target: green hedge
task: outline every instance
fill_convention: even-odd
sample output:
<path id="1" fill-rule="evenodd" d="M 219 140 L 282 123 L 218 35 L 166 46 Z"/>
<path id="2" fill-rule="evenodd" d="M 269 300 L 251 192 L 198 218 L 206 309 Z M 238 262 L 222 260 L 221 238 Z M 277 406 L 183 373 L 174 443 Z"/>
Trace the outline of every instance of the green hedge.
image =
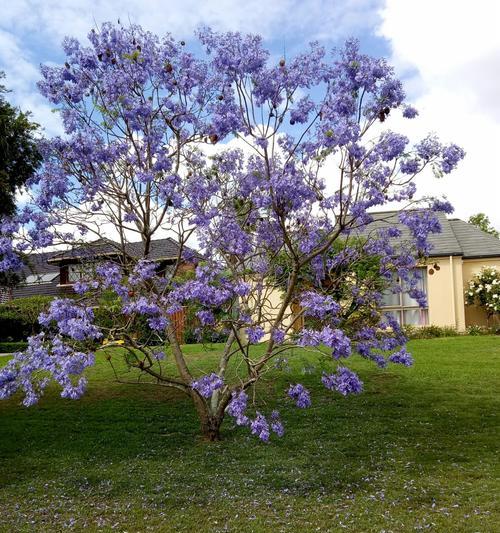
<path id="1" fill-rule="evenodd" d="M 27 342 L 21 341 L 17 342 L 0 342 L 0 353 L 12 353 L 25 350 L 27 347 Z"/>
<path id="2" fill-rule="evenodd" d="M 465 335 L 477 336 L 478 335 L 500 335 L 500 325 L 489 327 L 473 325 L 467 327 L 465 332 L 459 332 L 456 328 L 444 326 L 443 327 L 432 325 L 420 327 L 408 325 L 403 327 L 405 335 L 410 339 L 426 339 L 444 337 L 451 337 Z"/>
<path id="3" fill-rule="evenodd" d="M 38 323 L 38 316 L 42 311 L 46 309 L 53 297 L 43 296 L 34 296 L 32 297 L 16 299 L 0 305 L 0 342 L 10 342 L 25 341 L 27 337 L 40 331 L 40 326 Z"/>

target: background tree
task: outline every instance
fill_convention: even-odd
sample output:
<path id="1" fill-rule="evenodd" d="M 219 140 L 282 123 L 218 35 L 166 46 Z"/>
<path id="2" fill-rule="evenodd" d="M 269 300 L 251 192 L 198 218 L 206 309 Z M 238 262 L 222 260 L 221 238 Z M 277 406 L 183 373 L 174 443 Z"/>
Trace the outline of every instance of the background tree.
<path id="1" fill-rule="evenodd" d="M 370 244 L 367 237 L 355 237 L 344 240 L 338 238 L 321 258 L 325 261 L 319 278 L 312 265 L 308 264 L 300 269 L 297 278 L 297 285 L 298 293 L 307 291 L 311 289 L 342 303 L 341 312 L 338 316 L 342 329 L 352 331 L 356 329 L 360 322 L 369 322 L 369 316 L 376 311 L 379 303 L 377 298 L 365 301 L 356 296 L 376 291 L 381 293 L 386 289 L 390 289 L 392 281 L 390 276 L 384 274 L 380 264 L 380 258 L 363 250 Z M 287 254 L 283 252 L 277 257 L 274 275 L 276 284 L 284 293 L 288 286 L 288 281 L 293 268 L 293 263 Z M 307 309 L 301 309 L 300 304 L 296 302 L 295 320 L 300 324 L 314 323 L 318 321 L 307 316 Z M 350 256 L 349 261 L 339 262 L 338 257 Z"/>
<path id="2" fill-rule="evenodd" d="M 477 213 L 477 214 L 470 216 L 468 220 L 469 223 L 474 225 L 483 231 L 492 235 L 498 238 L 500 237 L 500 233 L 491 225 L 489 218 L 486 214 L 482 213 Z"/>
<path id="3" fill-rule="evenodd" d="M 41 156 L 37 148 L 35 136 L 39 125 L 30 121 L 30 113 L 21 111 L 13 106 L 6 100 L 4 95 L 8 92 L 4 86 L 0 84 L 0 216 L 13 214 L 15 210 L 15 195 L 40 166 Z M 0 287 L 12 287 L 18 284 L 20 280 L 19 276 L 14 272 L 0 272 Z M 6 76 L 0 71 L 0 80 Z"/>
<path id="4" fill-rule="evenodd" d="M 317 43 L 294 58 L 274 62 L 258 36 L 202 30 L 197 35 L 207 54 L 196 56 L 169 34 L 161 39 L 136 26 L 126 27 L 105 24 L 100 31 L 91 31 L 89 48 L 68 37 L 63 44 L 68 61 L 61 67 L 43 66 L 40 90 L 61 112 L 67 136 L 43 143 L 44 166 L 32 182 L 32 202 L 0 226 L 4 239 L 0 241 L 1 269 L 13 269 L 20 262 L 17 254 L 49 245 L 90 245 L 94 238 L 113 237 L 120 260 L 96 265 L 74 288 L 80 296 L 77 300 L 54 300 L 40 319 L 47 332 L 31 338 L 27 351 L 16 355 L 0 373 L 0 398 L 24 389 L 26 406 L 37 402 L 51 376 L 62 386 L 62 397 L 79 398 L 85 391 L 84 369 L 94 362 L 94 352 L 100 339 L 111 337 L 124 342 L 119 351 L 107 350 L 109 361 L 124 355 L 139 379 L 180 390 L 193 400 L 206 439 L 217 440 L 226 413 L 263 440 L 284 431 L 278 414 L 256 411 L 248 405 L 248 391 L 276 368 L 276 360 L 299 346 L 330 360 L 331 371 L 321 377 L 326 388 L 344 395 L 361 392 L 362 382 L 345 364 L 354 352 L 384 367 L 390 363 L 411 364 L 398 323 L 376 310 L 381 297 L 380 287 L 350 285 L 350 298 L 340 298 L 322 291 L 329 271 L 341 268 L 354 273 L 360 251 L 352 247 L 336 248 L 368 228 L 373 219 L 368 210 L 396 200 L 405 204 L 396 221 L 409 229 L 406 241 L 390 218 L 363 245 L 362 255 L 375 257 L 380 275 L 390 280 L 394 271 L 408 286 L 411 295 L 425 303 L 413 271 L 418 256 L 429 254 L 428 235 L 440 229 L 435 211 L 452 211 L 449 204 L 433 199 L 418 202 L 413 178 L 430 165 L 438 174 L 450 172 L 465 153 L 430 136 L 411 147 L 407 138 L 385 127 L 395 112 L 414 119 L 417 110 L 404 104 L 403 88 L 385 61 L 361 54 L 357 41 L 349 41 L 333 58 Z M 230 332 L 213 372 L 201 376 L 180 345 L 170 317 L 184 306 L 197 306 L 196 316 L 204 328 Z M 181 251 L 173 268 L 161 276 L 150 256 L 152 238 L 166 233 L 176 238 Z M 205 258 L 192 279 L 177 276 L 182 261 L 189 260 L 186 243 L 195 238 Z M 96 327 L 93 309 L 103 293 L 116 293 L 112 325 Z M 311 396 L 302 384 L 291 383 L 285 394 L 301 409 L 310 406 Z M 351 304 L 370 310 L 351 331 L 343 328 L 342 317 Z M 294 334 L 291 303 L 299 301 L 305 315 L 318 321 Z M 277 298 L 275 274 L 284 254 L 289 267 L 281 298 Z M 150 331 L 149 341 L 131 336 L 135 322 L 146 320 Z M 140 239 L 143 257 L 136 261 L 127 254 L 127 241 Z M 307 268 L 313 274 L 307 290 L 299 279 Z"/>
<path id="5" fill-rule="evenodd" d="M 41 156 L 37 148 L 35 136 L 39 126 L 30 120 L 30 113 L 21 111 L 10 104 L 5 98 L 5 94 L 8 92 L 4 86 L 0 84 L 0 215 L 11 215 L 15 209 L 15 194 L 27 181 L 34 173 L 41 163 Z M 4 73 L 0 72 L 0 79 L 4 78 Z"/>

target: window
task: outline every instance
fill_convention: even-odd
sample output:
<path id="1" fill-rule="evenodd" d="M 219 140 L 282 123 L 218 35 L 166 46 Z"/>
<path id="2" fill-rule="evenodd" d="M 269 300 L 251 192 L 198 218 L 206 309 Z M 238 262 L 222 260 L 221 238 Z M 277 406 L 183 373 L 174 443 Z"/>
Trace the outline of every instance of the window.
<path id="1" fill-rule="evenodd" d="M 83 266 L 78 264 L 74 264 L 76 265 L 69 265 L 68 268 L 68 283 L 72 284 L 76 282 L 81 280 L 83 276 Z"/>
<path id="2" fill-rule="evenodd" d="M 395 275 L 394 282 L 402 286 L 402 292 L 394 293 L 390 290 L 385 291 L 383 295 L 382 309 L 386 314 L 390 315 L 401 325 L 414 325 L 423 326 L 428 324 L 428 309 L 420 307 L 417 301 L 410 296 L 399 278 Z M 419 289 L 424 291 L 427 296 L 427 273 L 425 268 L 419 268 L 416 274 L 419 281 Z"/>
<path id="3" fill-rule="evenodd" d="M 38 274 L 28 275 L 24 281 L 25 284 L 29 285 L 49 283 L 55 280 L 59 276 L 59 272 L 51 272 L 53 273 Z"/>
<path id="4" fill-rule="evenodd" d="M 63 265 L 60 267 L 59 280 L 59 285 L 62 286 L 66 285 L 73 284 L 78 281 L 83 277 L 83 265 L 77 264 L 73 264 L 69 265 Z"/>

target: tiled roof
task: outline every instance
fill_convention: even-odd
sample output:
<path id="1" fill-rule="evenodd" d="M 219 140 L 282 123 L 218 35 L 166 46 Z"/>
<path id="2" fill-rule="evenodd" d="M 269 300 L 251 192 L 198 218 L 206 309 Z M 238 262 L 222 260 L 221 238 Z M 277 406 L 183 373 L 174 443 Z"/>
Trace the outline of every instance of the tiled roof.
<path id="1" fill-rule="evenodd" d="M 447 219 L 444 213 L 437 213 L 441 227 L 441 232 L 430 236 L 428 241 L 432 244 L 431 257 L 448 256 L 453 255 L 468 258 L 500 257 L 500 239 L 484 232 L 475 226 L 459 219 Z M 367 226 L 367 230 L 363 231 L 364 234 L 385 227 L 397 226 L 402 232 L 400 240 L 408 239 L 410 235 L 408 228 L 399 222 L 397 210 L 387 212 L 369 213 L 375 220 Z"/>
<path id="2" fill-rule="evenodd" d="M 500 239 L 479 229 L 475 226 L 459 219 L 449 219 L 449 223 L 456 238 L 460 244 L 462 249 L 464 258 L 478 258 L 495 257 L 500 256 Z"/>
<path id="3" fill-rule="evenodd" d="M 104 256 L 120 255 L 123 251 L 119 243 L 105 239 L 100 239 L 68 250 L 57 253 L 50 258 L 50 263 L 57 263 L 65 260 Z M 177 258 L 179 251 L 179 245 L 174 239 L 170 238 L 151 240 L 149 258 L 152 260 L 173 260 Z M 142 257 L 144 252 L 144 246 L 142 241 L 125 244 L 125 253 L 134 258 Z M 198 260 L 203 258 L 199 253 L 189 247 L 185 247 L 185 250 L 190 251 Z"/>
<path id="4" fill-rule="evenodd" d="M 46 274 L 53 273 L 58 274 L 51 281 L 40 283 L 20 284 L 12 290 L 12 298 L 20 298 L 38 295 L 51 296 L 64 296 L 73 293 L 71 286 L 59 286 L 59 279 L 60 263 L 87 257 L 101 257 L 117 255 L 120 251 L 119 244 L 105 239 L 60 252 L 56 251 L 29 255 L 25 265 L 20 273 L 21 277 L 25 279 L 36 274 Z M 174 260 L 178 257 L 179 247 L 175 240 L 168 238 L 151 241 L 150 260 Z M 141 257 L 143 253 L 143 242 L 126 243 L 126 253 L 133 257 Z M 202 260 L 203 256 L 187 246 L 186 251 L 190 251 L 195 259 Z"/>

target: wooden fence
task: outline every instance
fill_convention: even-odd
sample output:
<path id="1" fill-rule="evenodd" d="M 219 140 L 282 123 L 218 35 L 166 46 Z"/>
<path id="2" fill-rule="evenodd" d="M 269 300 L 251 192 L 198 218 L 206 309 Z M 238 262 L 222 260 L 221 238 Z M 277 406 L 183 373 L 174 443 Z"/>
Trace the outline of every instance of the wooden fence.
<path id="1" fill-rule="evenodd" d="M 180 344 L 184 343 L 184 337 L 186 326 L 186 312 L 184 308 L 174 313 L 169 317 L 173 324 L 176 334 L 177 339 Z"/>

